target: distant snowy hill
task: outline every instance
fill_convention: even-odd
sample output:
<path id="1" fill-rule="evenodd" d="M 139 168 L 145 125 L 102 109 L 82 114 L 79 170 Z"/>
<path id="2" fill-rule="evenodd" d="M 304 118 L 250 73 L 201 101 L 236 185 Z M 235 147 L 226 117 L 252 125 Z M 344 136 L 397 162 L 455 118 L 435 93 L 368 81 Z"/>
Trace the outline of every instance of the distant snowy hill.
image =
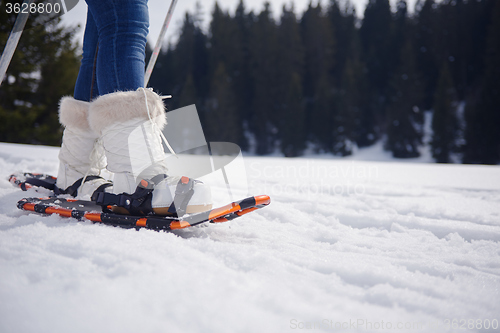
<path id="1" fill-rule="evenodd" d="M 250 194 L 268 194 L 273 198 L 270 206 L 230 223 L 182 230 L 172 233 L 128 230 L 53 216 L 42 216 L 17 210 L 16 202 L 23 197 L 40 195 L 33 190 L 22 192 L 7 181 L 8 174 L 19 170 L 57 174 L 57 148 L 0 143 L 0 332 L 333 332 L 500 332 L 500 166 L 439 165 L 427 163 L 382 162 L 381 146 L 358 152 L 356 159 L 244 157 Z M 355 160 L 375 158 L 380 162 Z"/>

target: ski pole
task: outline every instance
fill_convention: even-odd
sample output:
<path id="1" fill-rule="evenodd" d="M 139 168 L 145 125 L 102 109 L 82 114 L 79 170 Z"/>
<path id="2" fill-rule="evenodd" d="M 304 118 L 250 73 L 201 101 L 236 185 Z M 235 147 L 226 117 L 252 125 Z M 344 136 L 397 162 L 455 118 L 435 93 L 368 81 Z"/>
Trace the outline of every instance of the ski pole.
<path id="1" fill-rule="evenodd" d="M 14 24 L 14 25 L 0 59 L 0 85 L 1 85 L 5 76 L 8 67 L 11 61 L 16 48 L 26 23 L 29 16 L 29 11 L 21 11 L 18 15 Z M 29 8 L 30 4 L 35 0 L 24 0 L 23 4 L 20 8 Z"/>
<path id="2" fill-rule="evenodd" d="M 151 75 L 154 67 L 161 48 L 162 41 L 164 37 L 170 22 L 177 0 L 172 0 L 171 4 L 163 25 L 160 34 L 146 69 L 144 83 L 144 87 L 147 87 Z"/>

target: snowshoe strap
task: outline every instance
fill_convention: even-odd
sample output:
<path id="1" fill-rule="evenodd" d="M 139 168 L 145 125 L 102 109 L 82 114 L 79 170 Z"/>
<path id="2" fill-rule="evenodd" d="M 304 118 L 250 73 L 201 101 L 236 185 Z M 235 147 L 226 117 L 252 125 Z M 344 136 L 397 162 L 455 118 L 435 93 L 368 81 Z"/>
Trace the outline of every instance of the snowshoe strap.
<path id="1" fill-rule="evenodd" d="M 102 192 L 95 192 L 91 199 L 96 202 L 97 205 L 104 207 L 111 206 L 115 206 L 124 208 L 132 214 L 149 214 L 153 211 L 151 203 L 153 190 L 155 186 L 168 176 L 164 174 L 160 174 L 149 180 L 141 180 L 134 193 L 132 194 L 125 193 L 117 194 Z"/>
<path id="2" fill-rule="evenodd" d="M 111 182 L 107 182 L 109 183 L 105 183 L 100 186 L 94 191 L 93 196 L 97 194 L 95 193 L 100 193 L 105 191 L 106 188 L 113 186 L 113 183 Z"/>
<path id="3" fill-rule="evenodd" d="M 9 177 L 9 181 L 13 184 L 20 187 L 23 191 L 27 191 L 29 189 L 34 186 L 44 188 L 53 191 L 55 195 L 68 194 L 74 197 L 76 196 L 79 189 L 83 182 L 83 177 L 74 182 L 72 185 L 65 189 L 62 189 L 56 186 L 57 178 L 49 175 L 44 174 L 32 173 L 24 173 L 20 174 L 13 174 Z M 106 181 L 93 192 L 102 192 L 108 187 L 112 186 L 112 182 Z M 102 177 L 93 175 L 95 176 L 88 176 L 85 178 L 85 182 L 91 181 L 97 179 L 103 179 Z"/>
<path id="4" fill-rule="evenodd" d="M 25 172 L 27 173 L 15 174 L 10 175 L 9 180 L 13 185 L 18 186 L 24 191 L 26 191 L 33 186 L 40 187 L 53 191 L 54 191 L 57 179 L 52 176 L 44 174 L 33 173 L 29 173 Z"/>
<path id="5" fill-rule="evenodd" d="M 54 190 L 56 186 L 55 187 L 56 178 L 49 178 L 47 177 L 42 179 L 37 177 L 32 177 L 30 178 L 26 178 L 25 182 L 21 183 L 20 186 L 23 191 L 26 191 L 29 187 L 29 185 L 41 187 L 51 190 Z"/>
<path id="6" fill-rule="evenodd" d="M 177 185 L 174 200 L 170 206 L 168 212 L 172 214 L 177 214 L 177 216 L 183 216 L 186 212 L 188 204 L 194 193 L 194 188 L 195 180 L 185 176 L 180 179 Z"/>
<path id="7" fill-rule="evenodd" d="M 78 189 L 79 189 L 82 184 L 83 180 L 83 177 L 76 181 L 70 186 L 64 190 L 57 187 L 53 188 L 56 195 L 63 194 L 68 194 L 74 197 L 76 197 Z M 97 176 L 87 176 L 85 180 L 85 182 L 101 178 L 103 177 Z M 101 187 L 105 186 L 102 190 L 107 187 L 112 185 L 110 184 L 112 183 L 108 183 L 100 186 L 96 191 L 98 191 Z"/>

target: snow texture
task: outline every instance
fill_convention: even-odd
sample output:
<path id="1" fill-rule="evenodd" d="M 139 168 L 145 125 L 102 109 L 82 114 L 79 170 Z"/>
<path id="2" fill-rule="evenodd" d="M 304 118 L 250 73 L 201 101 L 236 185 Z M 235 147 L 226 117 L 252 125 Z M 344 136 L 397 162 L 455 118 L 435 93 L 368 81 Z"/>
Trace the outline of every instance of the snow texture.
<path id="1" fill-rule="evenodd" d="M 57 174 L 57 148 L 8 144 L 0 144 L 0 332 L 352 332 L 499 332 L 500 311 L 500 168 L 496 166 L 476 166 L 358 161 L 354 159 L 246 157 L 245 161 L 251 195 L 268 194 L 273 198 L 270 206 L 229 223 L 192 228 L 171 233 L 129 230 L 53 216 L 42 216 L 18 210 L 15 203 L 23 197 L 41 195 L 31 190 L 24 193 L 5 180 L 14 170 Z"/>

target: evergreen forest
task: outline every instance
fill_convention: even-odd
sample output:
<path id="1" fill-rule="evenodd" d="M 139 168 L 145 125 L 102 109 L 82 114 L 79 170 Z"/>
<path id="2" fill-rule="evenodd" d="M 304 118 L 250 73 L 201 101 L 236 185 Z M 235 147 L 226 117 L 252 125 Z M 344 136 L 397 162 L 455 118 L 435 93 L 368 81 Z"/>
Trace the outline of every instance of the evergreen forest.
<path id="1" fill-rule="evenodd" d="M 388 0 L 369 0 L 362 14 L 357 12 L 348 0 L 313 1 L 303 13 L 297 13 L 292 4 L 284 6 L 281 13 L 273 13 L 267 3 L 260 12 L 249 11 L 241 0 L 235 12 L 228 12 L 216 3 L 210 8 L 211 18 L 208 29 L 203 28 L 201 13 L 186 13 L 176 42 L 163 47 L 149 84 L 155 91 L 174 96 L 166 102 L 169 110 L 196 103 L 207 141 L 227 141 L 237 143 L 243 150 L 260 155 L 278 153 L 288 157 L 302 156 L 305 152 L 326 153 L 344 156 L 380 141 L 397 158 L 419 157 L 423 144 L 428 144 L 436 162 L 500 164 L 500 0 L 418 0 L 414 8 L 409 9 L 405 0 L 397 0 L 391 4 Z M 71 42 L 74 31 L 54 22 L 46 27 L 29 29 L 23 36 L 5 81 L 0 88 L 0 141 L 59 145 L 61 133 L 57 120 L 57 102 L 60 96 L 71 94 L 78 69 L 78 50 Z M 9 30 L 0 23 L 0 50 L 5 44 Z M 430 119 L 429 138 L 424 140 L 426 119 Z"/>

